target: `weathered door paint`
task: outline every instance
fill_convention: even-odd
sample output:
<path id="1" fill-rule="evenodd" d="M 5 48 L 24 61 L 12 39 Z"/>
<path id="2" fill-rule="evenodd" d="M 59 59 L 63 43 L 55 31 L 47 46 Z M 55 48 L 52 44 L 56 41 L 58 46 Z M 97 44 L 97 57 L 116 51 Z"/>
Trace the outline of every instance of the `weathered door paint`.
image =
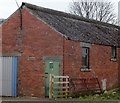
<path id="1" fill-rule="evenodd" d="M 46 60 L 45 63 L 45 96 L 48 97 L 49 95 L 49 75 L 51 74 L 56 75 L 60 75 L 60 65 L 59 67 L 60 63 L 59 61 L 51 60 Z"/>

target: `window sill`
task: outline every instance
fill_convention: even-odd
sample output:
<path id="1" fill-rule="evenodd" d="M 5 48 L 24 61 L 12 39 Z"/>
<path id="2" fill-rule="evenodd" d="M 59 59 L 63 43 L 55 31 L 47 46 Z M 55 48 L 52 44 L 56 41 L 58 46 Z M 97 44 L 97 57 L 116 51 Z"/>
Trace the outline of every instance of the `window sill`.
<path id="1" fill-rule="evenodd" d="M 118 60 L 115 58 L 111 58 L 111 61 L 116 62 Z"/>
<path id="2" fill-rule="evenodd" d="M 80 70 L 83 72 L 90 72 L 92 70 L 88 68 L 81 67 Z"/>

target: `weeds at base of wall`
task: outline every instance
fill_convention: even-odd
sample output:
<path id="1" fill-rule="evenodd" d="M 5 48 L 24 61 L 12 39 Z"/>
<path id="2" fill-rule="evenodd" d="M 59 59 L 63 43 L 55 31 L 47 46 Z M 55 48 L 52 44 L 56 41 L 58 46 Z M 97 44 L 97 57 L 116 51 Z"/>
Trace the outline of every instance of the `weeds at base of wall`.
<path id="1" fill-rule="evenodd" d="M 112 91 L 106 91 L 103 93 L 89 94 L 74 94 L 69 97 L 69 99 L 73 99 L 86 100 L 94 100 L 92 101 L 97 100 L 120 100 L 120 90 L 119 88 L 116 92 L 116 90 Z"/>

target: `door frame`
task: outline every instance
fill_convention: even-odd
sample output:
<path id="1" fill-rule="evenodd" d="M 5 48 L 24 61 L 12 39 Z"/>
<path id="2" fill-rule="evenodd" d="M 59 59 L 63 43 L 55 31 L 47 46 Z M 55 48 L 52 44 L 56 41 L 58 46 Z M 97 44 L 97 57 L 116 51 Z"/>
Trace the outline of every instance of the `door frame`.
<path id="1" fill-rule="evenodd" d="M 46 94 L 46 86 L 45 88 L 46 84 L 46 70 L 45 72 L 46 68 L 46 64 L 45 66 L 46 63 L 44 62 L 48 61 L 59 62 L 59 65 L 61 64 L 62 57 L 60 56 L 45 56 L 43 57 L 44 63 L 44 76 L 45 74 L 44 78 L 45 77 L 44 81 L 44 85 L 45 89 L 44 87 L 44 93 L 45 97 L 47 97 Z M 59 68 L 59 76 L 61 73 L 60 65 Z"/>

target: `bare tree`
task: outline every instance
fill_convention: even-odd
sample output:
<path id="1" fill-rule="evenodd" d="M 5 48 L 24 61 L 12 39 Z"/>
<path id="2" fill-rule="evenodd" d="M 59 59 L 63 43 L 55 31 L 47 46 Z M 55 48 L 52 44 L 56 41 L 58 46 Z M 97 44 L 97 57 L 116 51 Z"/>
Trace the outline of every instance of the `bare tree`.
<path id="1" fill-rule="evenodd" d="M 113 5 L 111 2 L 101 2 L 93 1 L 83 0 L 79 0 L 77 1 L 73 1 L 73 2 L 70 6 L 70 13 L 81 16 L 82 17 L 88 18 L 89 19 L 93 19 L 104 22 L 111 23 L 115 23 L 116 21 L 116 16 L 114 12 Z"/>

